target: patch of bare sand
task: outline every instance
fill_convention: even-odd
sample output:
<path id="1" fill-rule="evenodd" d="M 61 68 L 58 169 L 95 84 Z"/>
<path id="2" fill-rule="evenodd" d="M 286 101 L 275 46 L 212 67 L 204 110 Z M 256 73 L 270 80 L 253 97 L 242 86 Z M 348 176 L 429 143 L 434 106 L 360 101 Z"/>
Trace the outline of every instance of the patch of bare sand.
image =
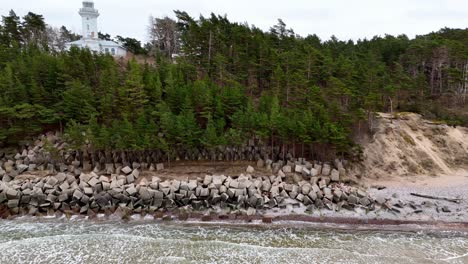
<path id="1" fill-rule="evenodd" d="M 376 186 L 382 186 L 398 188 L 399 187 L 419 187 L 440 188 L 466 186 L 468 187 L 468 171 L 463 169 L 458 169 L 451 174 L 437 175 L 439 176 L 429 175 L 398 176 L 389 177 L 385 178 L 367 178 L 363 180 L 364 185 L 369 187 Z"/>
<path id="2" fill-rule="evenodd" d="M 444 184 L 447 179 L 447 184 L 467 180 L 462 169 L 468 168 L 468 128 L 462 127 L 454 127 L 422 119 L 420 115 L 412 113 L 402 113 L 394 115 L 379 112 L 376 131 L 371 139 L 361 143 L 364 150 L 364 162 L 355 168 L 354 173 L 367 179 L 396 182 L 400 180 L 404 182 L 417 182 L 425 184 Z M 450 175 L 450 180 L 445 177 L 438 175 Z"/>

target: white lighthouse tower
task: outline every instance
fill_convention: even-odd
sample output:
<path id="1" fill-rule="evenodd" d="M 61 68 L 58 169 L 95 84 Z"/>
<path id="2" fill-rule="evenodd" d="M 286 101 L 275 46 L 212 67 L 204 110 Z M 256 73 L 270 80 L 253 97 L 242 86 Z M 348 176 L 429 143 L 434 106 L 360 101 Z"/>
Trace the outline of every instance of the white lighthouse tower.
<path id="1" fill-rule="evenodd" d="M 82 6 L 78 12 L 82 19 L 82 39 L 77 41 L 71 42 L 65 44 L 66 50 L 70 50 L 71 47 L 87 48 L 88 49 L 100 53 L 106 53 L 111 55 L 115 57 L 125 57 L 127 53 L 126 49 L 116 42 L 99 39 L 98 32 L 98 23 L 97 19 L 100 15 L 98 11 L 94 6 L 94 2 L 91 0 L 84 0 Z"/>
<path id="2" fill-rule="evenodd" d="M 99 13 L 97 9 L 94 8 L 94 4 L 93 1 L 88 0 L 83 2 L 83 6 L 79 11 L 79 13 L 82 18 L 82 35 L 84 39 L 96 39 L 98 38 L 98 34 L 97 19 L 99 17 Z"/>

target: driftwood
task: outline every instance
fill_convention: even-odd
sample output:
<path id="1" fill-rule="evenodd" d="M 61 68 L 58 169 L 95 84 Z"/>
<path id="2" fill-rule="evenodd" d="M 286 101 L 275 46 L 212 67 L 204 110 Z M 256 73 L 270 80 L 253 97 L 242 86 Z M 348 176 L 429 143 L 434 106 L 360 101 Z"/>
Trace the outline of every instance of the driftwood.
<path id="1" fill-rule="evenodd" d="M 415 193 L 409 193 L 414 196 L 426 198 L 440 200 L 444 200 L 456 203 L 460 203 L 462 199 L 455 198 L 451 198 L 435 196 L 428 195 Z"/>

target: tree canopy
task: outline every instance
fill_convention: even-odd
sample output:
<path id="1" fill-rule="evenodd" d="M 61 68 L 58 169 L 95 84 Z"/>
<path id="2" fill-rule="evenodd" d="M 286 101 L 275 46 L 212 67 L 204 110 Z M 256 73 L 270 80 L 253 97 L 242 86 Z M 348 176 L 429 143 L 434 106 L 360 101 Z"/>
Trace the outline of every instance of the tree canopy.
<path id="1" fill-rule="evenodd" d="M 91 142 L 95 149 L 159 149 L 168 151 L 172 148 L 205 149 L 242 144 L 253 137 L 260 138 L 269 145 L 298 154 L 319 157 L 340 154 L 349 154 L 358 137 L 372 130 L 373 113 L 377 111 L 414 111 L 455 124 L 468 124 L 467 96 L 468 92 L 468 29 L 444 29 L 411 39 L 405 36 L 377 36 L 369 40 L 341 41 L 334 37 L 323 42 L 315 35 L 299 36 L 281 20 L 267 32 L 246 24 L 230 22 L 225 16 L 191 17 L 186 12 L 176 11 L 177 21 L 167 18 L 151 20 L 152 41 L 143 48 L 138 40 L 118 36 L 119 40 L 137 53 L 155 56 L 155 64 L 141 64 L 134 60 L 116 60 L 109 55 L 92 53 L 88 50 L 74 48 L 65 53 L 51 44 L 46 23 L 41 15 L 29 13 L 21 19 L 12 10 L 0 23 L 0 141 L 4 144 L 13 143 L 46 129 L 63 127 L 74 142 Z M 77 38 L 63 26 L 61 27 L 63 38 Z M 104 38 L 110 38 L 109 34 L 99 34 Z"/>

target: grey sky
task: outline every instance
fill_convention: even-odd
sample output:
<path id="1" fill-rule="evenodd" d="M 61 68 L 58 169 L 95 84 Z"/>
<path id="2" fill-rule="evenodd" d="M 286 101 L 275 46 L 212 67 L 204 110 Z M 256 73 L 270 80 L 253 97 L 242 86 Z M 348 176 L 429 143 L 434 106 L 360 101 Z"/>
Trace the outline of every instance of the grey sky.
<path id="1" fill-rule="evenodd" d="M 174 17 L 172 10 L 180 10 L 187 11 L 192 17 L 197 17 L 201 14 L 208 16 L 211 12 L 222 15 L 226 14 L 231 21 L 246 22 L 266 30 L 276 23 L 278 18 L 282 18 L 289 27 L 293 28 L 296 33 L 304 36 L 315 33 L 322 39 L 328 39 L 332 34 L 341 39 L 350 39 L 369 38 L 375 35 L 391 34 L 396 35 L 403 33 L 411 37 L 417 34 L 424 34 L 445 27 L 464 28 L 468 27 L 468 0 L 334 0 L 199 0 L 94 0 L 95 4 L 101 15 L 98 22 L 99 31 L 111 34 L 132 37 L 145 41 L 147 40 L 148 17 L 152 15 L 156 17 L 168 16 Z M 1 0 L 0 14 L 5 16 L 11 8 L 20 16 L 30 11 L 44 15 L 47 23 L 54 26 L 64 25 L 76 32 L 81 33 L 81 20 L 77 12 L 81 5 L 82 0 Z"/>

